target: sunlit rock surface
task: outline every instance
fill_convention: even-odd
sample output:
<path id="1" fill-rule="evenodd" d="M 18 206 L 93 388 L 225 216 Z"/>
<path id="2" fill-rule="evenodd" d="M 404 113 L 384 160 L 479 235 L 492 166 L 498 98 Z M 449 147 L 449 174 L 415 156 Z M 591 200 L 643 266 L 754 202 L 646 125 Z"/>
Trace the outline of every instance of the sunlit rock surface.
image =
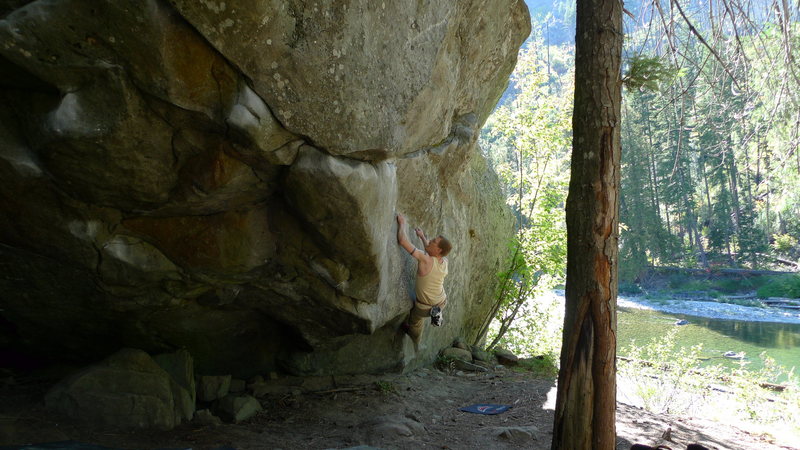
<path id="1" fill-rule="evenodd" d="M 275 370 L 301 374 L 350 373 L 395 370 L 428 361 L 457 336 L 472 336 L 486 317 L 512 226 L 496 183 L 476 145 L 478 131 L 502 92 L 531 24 L 522 0 L 442 2 L 314 1 L 155 1 L 41 0 L 3 2 L 0 16 L 0 344 L 44 356 L 94 360 L 127 346 L 157 353 L 187 348 L 200 372 L 246 376 Z M 432 235 L 442 233 L 454 242 L 448 288 L 447 326 L 426 332 L 418 353 L 396 329 L 411 305 L 415 264 L 396 244 L 396 211 Z"/>

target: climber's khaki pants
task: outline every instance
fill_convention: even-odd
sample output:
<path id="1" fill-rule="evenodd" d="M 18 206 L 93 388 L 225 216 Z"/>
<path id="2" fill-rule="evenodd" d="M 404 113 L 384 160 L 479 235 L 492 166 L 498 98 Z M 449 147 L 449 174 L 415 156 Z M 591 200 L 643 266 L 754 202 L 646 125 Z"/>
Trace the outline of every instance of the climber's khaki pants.
<path id="1" fill-rule="evenodd" d="M 415 301 L 408 320 L 409 328 L 408 334 L 415 343 L 418 343 L 423 331 L 425 323 L 430 320 L 430 313 L 432 306 L 423 304 Z M 446 300 L 439 305 L 443 310 L 447 302 Z"/>

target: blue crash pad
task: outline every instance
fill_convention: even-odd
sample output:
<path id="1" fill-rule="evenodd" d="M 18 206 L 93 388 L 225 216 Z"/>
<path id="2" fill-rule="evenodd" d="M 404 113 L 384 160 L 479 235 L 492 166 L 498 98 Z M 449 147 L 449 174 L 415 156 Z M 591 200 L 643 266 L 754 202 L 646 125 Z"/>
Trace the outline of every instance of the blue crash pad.
<path id="1" fill-rule="evenodd" d="M 468 412 L 472 413 L 488 415 L 492 415 L 499 414 L 505 412 L 512 407 L 508 405 L 481 404 L 480 404 L 473 405 L 461 408 L 460 411 Z"/>

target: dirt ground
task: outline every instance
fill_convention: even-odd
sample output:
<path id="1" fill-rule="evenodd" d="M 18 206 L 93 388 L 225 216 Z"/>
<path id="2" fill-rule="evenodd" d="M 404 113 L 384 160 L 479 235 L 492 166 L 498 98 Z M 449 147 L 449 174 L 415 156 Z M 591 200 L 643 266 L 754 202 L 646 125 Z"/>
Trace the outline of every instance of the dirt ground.
<path id="1" fill-rule="evenodd" d="M 188 423 L 168 432 L 158 432 L 98 430 L 57 417 L 44 411 L 42 396 L 49 385 L 43 378 L 27 377 L 8 378 L 0 390 L 0 446 L 18 447 L 36 443 L 73 441 L 118 449 L 342 449 L 351 447 L 393 449 L 439 449 L 510 448 L 549 449 L 555 399 L 554 381 L 507 369 L 481 374 L 464 373 L 426 368 L 411 373 L 376 376 L 330 377 L 278 380 L 275 391 L 260 398 L 264 410 L 254 417 L 238 424 L 207 425 Z M 699 443 L 711 449 L 765 450 L 794 448 L 795 443 L 779 442 L 767 435 L 759 435 L 727 425 L 694 418 L 658 416 L 620 402 L 617 415 L 618 449 L 629 449 L 632 443 L 668 446 L 673 449 L 684 449 L 688 443 Z M 459 411 L 462 407 L 481 403 L 511 405 L 512 409 L 497 415 L 482 415 Z M 669 428 L 672 441 L 661 439 Z M 71 448 L 100 448 L 73 444 Z"/>

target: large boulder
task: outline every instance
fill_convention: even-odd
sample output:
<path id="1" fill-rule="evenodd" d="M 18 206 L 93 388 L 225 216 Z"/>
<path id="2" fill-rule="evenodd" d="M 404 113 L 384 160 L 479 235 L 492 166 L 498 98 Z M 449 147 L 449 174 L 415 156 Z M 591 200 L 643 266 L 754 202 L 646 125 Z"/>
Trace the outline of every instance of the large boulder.
<path id="1" fill-rule="evenodd" d="M 168 430 L 185 421 L 191 420 L 194 413 L 193 396 L 180 385 L 145 352 L 133 349 L 123 349 L 99 363 L 83 370 L 60 382 L 47 393 L 45 401 L 48 408 L 78 420 L 107 427 L 127 429 L 145 429 L 152 428 Z"/>
<path id="2" fill-rule="evenodd" d="M 529 30 L 528 15 L 522 1 L 473 0 L 464 2 L 439 2 L 348 0 L 322 4 L 307 0 L 241 0 L 235 4 L 170 0 L 185 18 L 221 53 L 231 60 L 253 83 L 255 91 L 265 99 L 280 122 L 335 155 L 348 155 L 368 158 L 409 153 L 444 140 L 450 132 L 455 118 L 469 112 L 477 113 L 483 123 L 505 87 L 505 78 L 513 66 L 517 49 Z"/>
<path id="3" fill-rule="evenodd" d="M 157 355 L 153 358 L 157 364 L 169 374 L 172 379 L 184 390 L 189 394 L 188 398 L 181 396 L 183 400 L 188 401 L 188 405 L 187 410 L 194 411 L 196 403 L 196 388 L 193 359 L 187 350 L 181 349 L 176 352 Z"/>
<path id="4" fill-rule="evenodd" d="M 141 348 L 153 354 L 188 349 L 199 373 L 229 373 L 241 378 L 278 371 L 301 375 L 399 370 L 428 362 L 456 336 L 473 337 L 491 309 L 490 300 L 513 227 L 495 177 L 475 144 L 480 128 L 504 89 L 530 25 L 523 0 L 437 2 L 348 0 L 322 4 L 305 0 L 214 2 L 171 0 L 41 0 L 6 3 L 0 10 L 0 269 L 3 307 L 0 311 L 0 342 L 42 355 L 91 360 L 125 347 Z M 400 212 L 432 236 L 443 233 L 454 245 L 446 287 L 449 299 L 446 326 L 425 332 L 418 351 L 396 330 L 411 306 L 415 264 L 397 245 L 395 214 Z"/>

